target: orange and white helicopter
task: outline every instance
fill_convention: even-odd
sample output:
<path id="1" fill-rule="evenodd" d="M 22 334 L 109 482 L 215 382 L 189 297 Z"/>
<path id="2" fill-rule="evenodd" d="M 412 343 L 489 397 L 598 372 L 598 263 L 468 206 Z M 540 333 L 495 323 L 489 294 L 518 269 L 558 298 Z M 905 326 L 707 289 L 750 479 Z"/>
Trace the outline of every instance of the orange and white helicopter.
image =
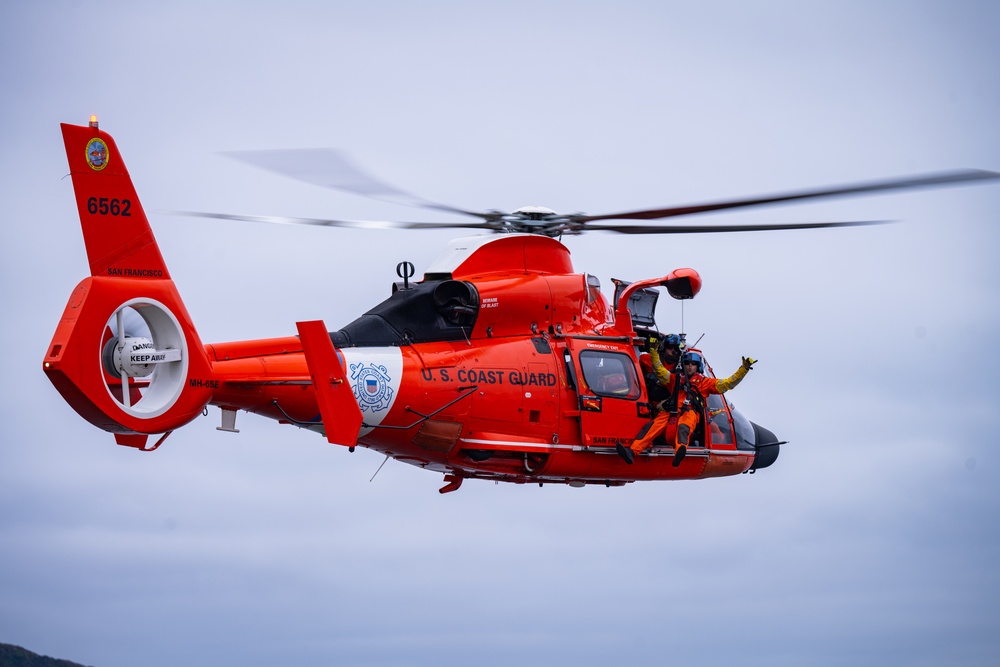
<path id="1" fill-rule="evenodd" d="M 661 335 L 652 316 L 660 286 L 676 299 L 694 298 L 702 283 L 697 271 L 686 269 L 629 284 L 618 281 L 610 303 L 595 276 L 575 272 L 568 249 L 554 237 L 596 230 L 633 234 L 796 229 L 875 224 L 871 221 L 727 226 L 620 224 L 612 220 L 651 220 L 724 209 L 906 188 L 940 186 L 997 178 L 1000 174 L 970 170 L 709 204 L 603 215 L 561 214 L 538 206 L 510 212 L 473 212 L 417 198 L 363 175 L 333 152 L 263 152 L 242 155 L 248 161 L 329 187 L 475 218 L 469 223 L 395 223 L 404 228 L 464 227 L 503 233 L 456 239 L 418 281 L 411 264 L 401 262 L 391 296 L 354 321 L 333 332 L 321 321 L 296 322 L 297 334 L 273 339 L 203 344 L 170 275 L 115 141 L 92 119 L 88 126 L 61 125 L 91 272 L 73 291 L 43 361 L 44 372 L 69 404 L 93 425 L 114 434 L 117 444 L 152 452 L 167 436 L 214 405 L 221 409 L 221 431 L 236 432 L 236 415 L 241 409 L 309 430 L 353 451 L 357 445 L 444 475 L 443 493 L 457 489 L 466 477 L 518 483 L 619 486 L 636 480 L 708 478 L 750 472 L 772 465 L 782 444 L 771 431 L 748 420 L 720 396 L 710 396 L 687 457 L 674 468 L 672 444 L 660 441 L 629 466 L 616 454 L 615 444 L 629 443 L 650 419 L 652 408 L 643 370 L 648 338 Z M 211 217 L 357 227 L 360 222 L 199 214 Z"/>

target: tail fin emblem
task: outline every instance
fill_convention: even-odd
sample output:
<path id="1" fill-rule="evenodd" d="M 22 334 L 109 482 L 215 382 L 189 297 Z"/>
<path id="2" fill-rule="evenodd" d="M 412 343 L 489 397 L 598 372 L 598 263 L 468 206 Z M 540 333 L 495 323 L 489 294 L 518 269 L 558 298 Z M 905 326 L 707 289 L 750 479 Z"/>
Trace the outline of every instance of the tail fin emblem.
<path id="1" fill-rule="evenodd" d="M 109 157 L 109 152 L 106 142 L 99 138 L 93 138 L 88 142 L 86 150 L 88 164 L 94 171 L 101 171 L 107 166 Z"/>

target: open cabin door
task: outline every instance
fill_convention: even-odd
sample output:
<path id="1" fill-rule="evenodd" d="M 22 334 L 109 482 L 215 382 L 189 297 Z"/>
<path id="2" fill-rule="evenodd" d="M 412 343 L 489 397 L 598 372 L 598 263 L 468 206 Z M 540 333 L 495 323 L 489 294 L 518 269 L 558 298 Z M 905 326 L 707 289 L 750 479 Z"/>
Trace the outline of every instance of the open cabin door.
<path id="1" fill-rule="evenodd" d="M 638 331 L 649 330 L 656 331 L 655 316 L 655 311 L 659 293 L 657 289 L 646 288 L 637 290 L 631 294 L 626 307 L 631 314 L 633 327 Z M 615 286 L 615 291 L 613 304 L 616 308 L 623 291 L 632 283 L 613 278 L 612 281 Z"/>
<path id="2" fill-rule="evenodd" d="M 649 418 L 649 412 L 632 347 L 627 342 L 605 341 L 582 337 L 567 339 L 576 380 L 580 412 L 581 444 L 590 447 L 612 447 L 617 443 L 629 444 Z"/>

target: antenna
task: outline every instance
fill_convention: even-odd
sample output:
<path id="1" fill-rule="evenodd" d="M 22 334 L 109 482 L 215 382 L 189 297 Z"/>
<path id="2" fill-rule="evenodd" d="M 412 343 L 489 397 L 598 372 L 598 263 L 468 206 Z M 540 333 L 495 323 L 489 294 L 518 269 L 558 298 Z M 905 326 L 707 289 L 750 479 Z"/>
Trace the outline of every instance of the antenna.
<path id="1" fill-rule="evenodd" d="M 389 460 L 390 456 L 388 453 L 385 458 L 378 468 L 375 473 L 370 480 L 370 484 L 371 483 L 380 471 L 386 462 Z"/>
<path id="2" fill-rule="evenodd" d="M 404 261 L 397 264 L 396 269 L 397 276 L 403 278 L 403 290 L 409 289 L 409 278 L 415 275 L 415 267 L 410 261 Z"/>

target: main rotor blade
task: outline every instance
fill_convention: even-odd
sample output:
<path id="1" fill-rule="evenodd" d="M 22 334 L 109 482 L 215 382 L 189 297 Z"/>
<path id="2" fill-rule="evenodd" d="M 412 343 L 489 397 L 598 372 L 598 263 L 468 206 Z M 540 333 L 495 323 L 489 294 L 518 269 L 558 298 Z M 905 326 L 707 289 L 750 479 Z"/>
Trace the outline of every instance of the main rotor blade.
<path id="1" fill-rule="evenodd" d="M 582 231 L 617 232 L 621 234 L 708 234 L 714 232 L 757 232 L 780 231 L 784 229 L 823 229 L 829 227 L 867 227 L 873 225 L 887 225 L 897 221 L 893 220 L 851 220 L 844 222 L 802 222 L 743 225 L 587 225 Z"/>
<path id="2" fill-rule="evenodd" d="M 1000 178 L 1000 173 L 981 170 L 959 170 L 955 171 L 839 186 L 830 188 L 761 196 L 752 198 L 712 203 L 599 215 L 575 215 L 571 218 L 576 222 L 585 222 L 614 219 L 657 219 L 702 213 L 720 210 L 782 203 L 817 198 L 876 193 L 894 190 L 952 186 Z M 588 224 L 586 228 L 596 228 Z"/>
<path id="3" fill-rule="evenodd" d="M 495 230 L 499 227 L 488 222 L 450 222 L 446 223 L 424 222 L 383 221 L 373 220 L 341 220 L 310 218 L 302 218 L 279 216 L 263 216 L 241 215 L 205 212 L 173 211 L 162 211 L 156 211 L 162 214 L 179 216 L 276 224 L 310 225 L 315 226 L 372 229 L 425 229 L 466 228 Z"/>
<path id="4" fill-rule="evenodd" d="M 475 212 L 431 201 L 406 192 L 375 179 L 354 165 L 344 153 L 331 149 L 316 149 L 288 149 L 228 152 L 223 154 L 255 166 L 272 171 L 291 178 L 328 188 L 344 191 L 374 199 L 402 205 L 436 210 L 492 220 L 493 215 L 489 213 Z"/>
<path id="5" fill-rule="evenodd" d="M 725 232 L 772 231 L 881 225 L 896 222 L 889 220 L 872 220 L 870 221 L 820 222 L 812 223 L 787 223 L 735 225 L 608 225 L 604 224 L 594 225 L 587 224 L 582 231 L 609 231 L 627 234 L 683 234 Z"/>

